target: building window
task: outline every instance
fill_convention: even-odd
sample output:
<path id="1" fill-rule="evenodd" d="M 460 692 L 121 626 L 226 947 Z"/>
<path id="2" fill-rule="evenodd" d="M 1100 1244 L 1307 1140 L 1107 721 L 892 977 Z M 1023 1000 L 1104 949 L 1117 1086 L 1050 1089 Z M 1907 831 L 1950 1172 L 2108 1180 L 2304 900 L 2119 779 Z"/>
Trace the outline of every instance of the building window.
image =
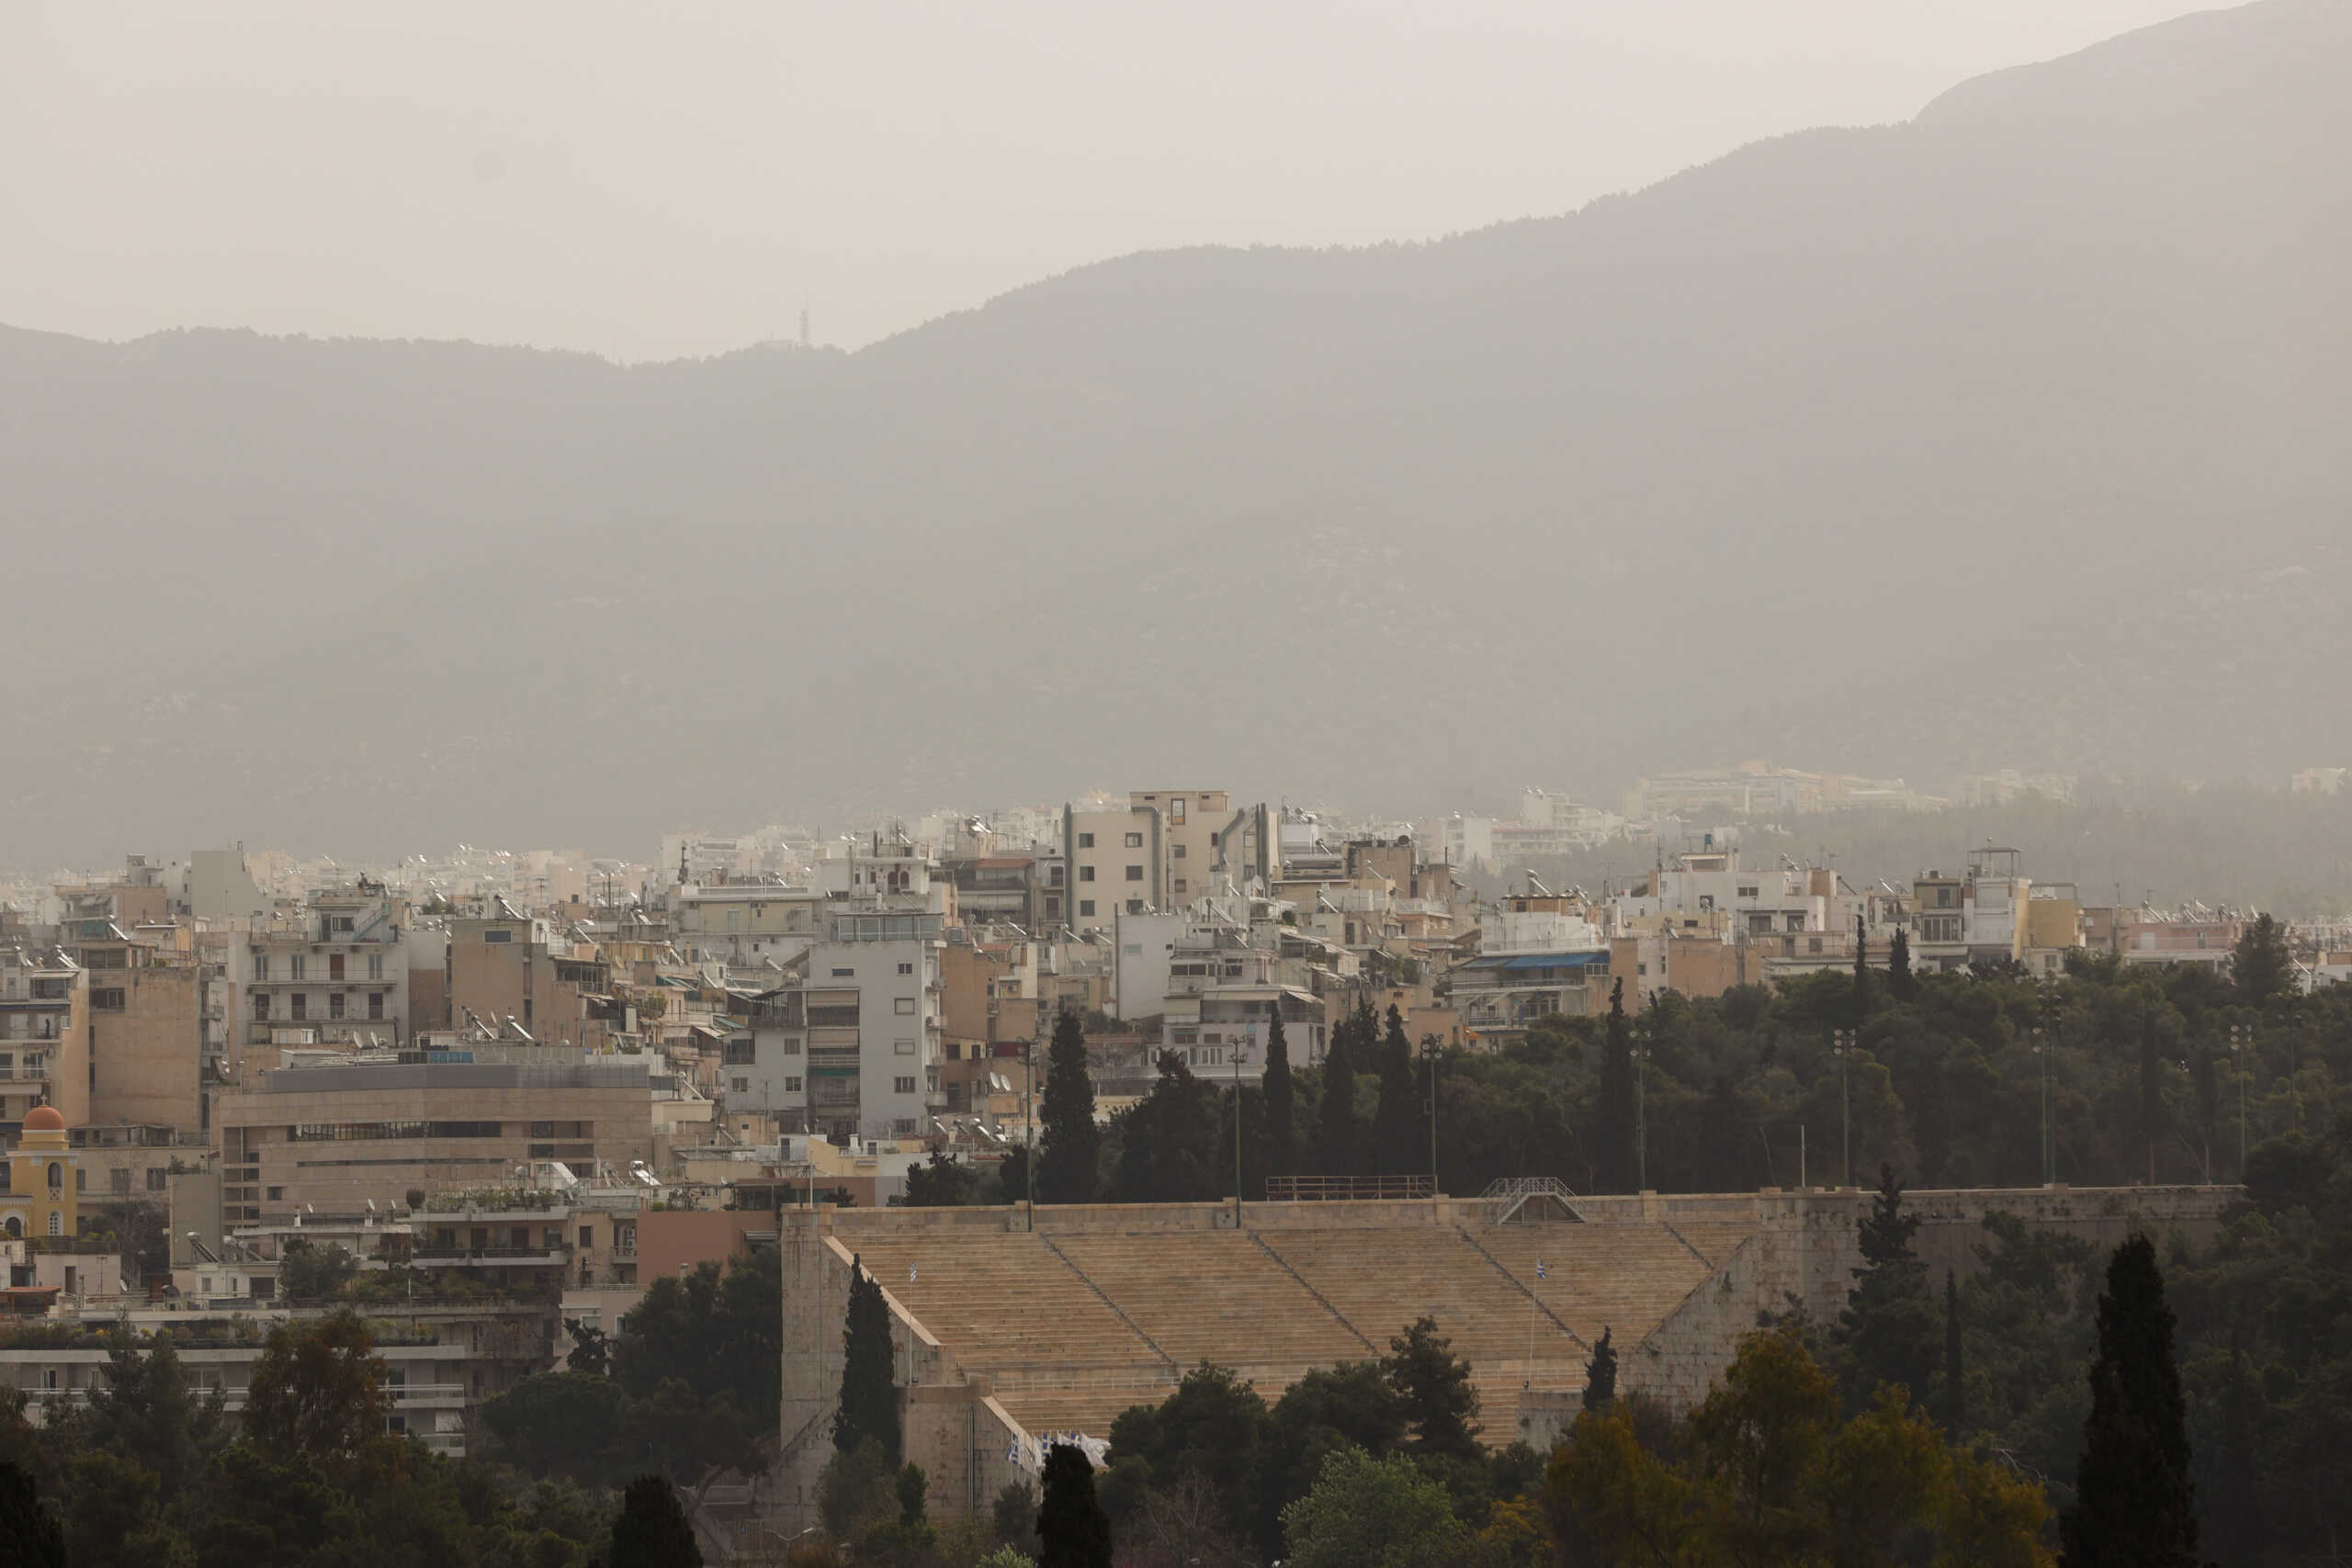
<path id="1" fill-rule="evenodd" d="M 368 960 L 368 979 L 372 980 L 381 980 L 384 976 L 384 962 L 382 954 L 369 954 Z"/>
<path id="2" fill-rule="evenodd" d="M 1125 912 L 1130 915 L 1142 915 L 1145 911 L 1144 901 L 1138 898 L 1126 900 Z"/>
<path id="3" fill-rule="evenodd" d="M 1171 849 L 1171 858 L 1179 860 L 1185 859 L 1187 846 L 1182 842 L 1176 842 Z"/>
<path id="4" fill-rule="evenodd" d="M 835 967 L 831 970 L 831 976 L 834 978 L 854 978 L 855 972 L 854 967 Z"/>
<path id="5" fill-rule="evenodd" d="M 910 1076 L 900 1076 L 894 1077 L 894 1094 L 910 1095 L 915 1092 L 915 1078 Z"/>
<path id="6" fill-rule="evenodd" d="M 1186 798 L 1179 795 L 1170 797 L 1169 804 L 1170 818 L 1173 823 L 1182 824 L 1186 820 Z"/>
<path id="7" fill-rule="evenodd" d="M 345 998 L 343 992 L 330 993 L 328 999 L 330 1019 L 341 1020 L 345 1015 Z"/>
<path id="8" fill-rule="evenodd" d="M 916 1011 L 916 1003 L 913 998 L 903 997 L 895 998 L 893 1005 L 895 1014 L 903 1016 L 911 1015 Z"/>
<path id="9" fill-rule="evenodd" d="M 752 1065 L 756 1060 L 755 1041 L 752 1036 L 729 1037 L 723 1044 L 724 1060 L 727 1065 Z"/>
<path id="10" fill-rule="evenodd" d="M 294 992 L 290 998 L 290 1018 L 299 1022 L 307 1019 L 307 993 Z"/>
<path id="11" fill-rule="evenodd" d="M 256 992 L 252 998 L 254 1017 L 257 1021 L 267 1021 L 270 1016 L 270 995 L 265 992 Z"/>
<path id="12" fill-rule="evenodd" d="M 1045 915 L 1049 919 L 1058 919 L 1061 914 L 1061 898 L 1050 896 L 1045 899 Z"/>
<path id="13" fill-rule="evenodd" d="M 384 1017 L 384 999 L 381 992 L 371 992 L 368 997 L 368 1017 L 372 1021 L 381 1021 Z"/>
<path id="14" fill-rule="evenodd" d="M 1095 874 L 1096 868 L 1091 864 L 1083 864 L 1079 869 L 1079 880 L 1082 883 L 1090 883 L 1095 880 Z"/>
<path id="15" fill-rule="evenodd" d="M 730 1090 L 736 1094 L 747 1094 L 749 1089 L 749 1079 L 744 1077 L 736 1077 L 730 1079 Z"/>
<path id="16" fill-rule="evenodd" d="M 294 954 L 289 957 L 288 971 L 289 978 L 298 982 L 306 979 L 307 960 L 304 954 Z"/>
<path id="17" fill-rule="evenodd" d="M 786 1077 L 784 1081 L 786 1093 L 799 1093 L 802 1089 L 802 1079 L 797 1077 Z"/>
<path id="18" fill-rule="evenodd" d="M 1125 835 L 1125 845 L 1128 848 L 1139 848 L 1143 846 L 1143 835 L 1139 832 L 1129 832 Z"/>
<path id="19" fill-rule="evenodd" d="M 513 932 L 509 930 L 502 929 L 485 930 L 481 934 L 481 941 L 487 944 L 503 944 L 512 943 Z"/>
<path id="20" fill-rule="evenodd" d="M 594 1246 L 594 1227 L 591 1225 L 582 1225 L 579 1232 L 579 1245 L 582 1249 L 593 1249 Z"/>
<path id="21" fill-rule="evenodd" d="M 1094 900 L 1080 900 L 1079 905 L 1079 913 L 1081 918 L 1094 917 L 1096 911 Z"/>
<path id="22" fill-rule="evenodd" d="M 1083 849 L 1092 849 L 1095 845 L 1095 835 L 1091 832 L 1082 832 L 1078 835 L 1078 847 Z"/>
<path id="23" fill-rule="evenodd" d="M 266 982 L 270 977 L 270 960 L 267 954 L 256 953 L 254 960 L 254 979 L 258 982 Z"/>
<path id="24" fill-rule="evenodd" d="M 1140 864 L 1129 864 L 1125 869 L 1125 880 L 1131 882 L 1139 882 L 1143 880 L 1144 867 Z"/>
<path id="25" fill-rule="evenodd" d="M 329 980 L 339 981 L 345 977 L 345 959 L 342 953 L 329 954 Z"/>
<path id="26" fill-rule="evenodd" d="M 283 1186 L 270 1186 L 266 1189 L 267 1201 L 275 1202 L 283 1201 Z"/>
<path id="27" fill-rule="evenodd" d="M 894 1054 L 901 1055 L 914 1055 L 916 1051 L 916 1043 L 910 1039 L 902 1039 L 894 1042 Z"/>
<path id="28" fill-rule="evenodd" d="M 147 1168 L 145 1173 L 147 1191 L 158 1192 L 166 1190 L 168 1186 L 168 1172 L 165 1168 L 155 1167 Z"/>
<path id="29" fill-rule="evenodd" d="M 90 993 L 90 1005 L 93 1010 L 103 1011 L 122 1011 L 125 1008 L 126 992 L 123 988 L 109 987 L 99 989 L 93 989 Z"/>
<path id="30" fill-rule="evenodd" d="M 901 962 L 897 966 L 897 973 L 900 976 L 911 976 L 914 972 L 914 964 L 910 962 Z"/>
<path id="31" fill-rule="evenodd" d="M 128 1168 L 114 1168 L 109 1173 L 111 1192 L 127 1195 L 131 1191 L 130 1177 L 132 1173 Z"/>

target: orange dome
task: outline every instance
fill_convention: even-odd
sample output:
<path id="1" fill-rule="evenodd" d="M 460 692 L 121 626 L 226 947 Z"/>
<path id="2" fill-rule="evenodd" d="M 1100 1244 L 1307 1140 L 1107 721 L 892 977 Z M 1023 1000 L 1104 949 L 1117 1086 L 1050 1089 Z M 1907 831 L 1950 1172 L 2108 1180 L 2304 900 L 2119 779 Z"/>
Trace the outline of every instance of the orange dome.
<path id="1" fill-rule="evenodd" d="M 32 1108 L 26 1115 L 21 1125 L 24 1131 L 63 1131 L 67 1125 L 61 1112 L 51 1106 L 42 1105 Z"/>

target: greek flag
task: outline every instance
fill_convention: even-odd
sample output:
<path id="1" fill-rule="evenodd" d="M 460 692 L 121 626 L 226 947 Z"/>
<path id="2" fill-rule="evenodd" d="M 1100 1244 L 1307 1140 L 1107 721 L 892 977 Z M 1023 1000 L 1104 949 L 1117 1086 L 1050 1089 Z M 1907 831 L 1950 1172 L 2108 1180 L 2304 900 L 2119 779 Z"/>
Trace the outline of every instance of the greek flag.
<path id="1" fill-rule="evenodd" d="M 909 1269 L 909 1281 L 911 1285 L 918 1278 L 918 1269 L 914 1266 L 910 1265 Z"/>
<path id="2" fill-rule="evenodd" d="M 1548 1279 L 1548 1270 L 1544 1261 L 1539 1258 L 1536 1262 L 1535 1273 L 1539 1281 Z"/>

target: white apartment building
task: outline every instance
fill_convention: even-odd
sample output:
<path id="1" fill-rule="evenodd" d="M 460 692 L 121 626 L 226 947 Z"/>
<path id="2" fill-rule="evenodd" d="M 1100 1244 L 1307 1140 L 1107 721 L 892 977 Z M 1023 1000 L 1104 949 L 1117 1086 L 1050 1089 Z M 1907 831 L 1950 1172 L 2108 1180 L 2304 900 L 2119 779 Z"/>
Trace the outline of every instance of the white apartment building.
<path id="1" fill-rule="evenodd" d="M 775 1113 L 789 1127 L 840 1138 L 877 1139 L 921 1135 L 945 1101 L 940 1082 L 940 943 L 934 928 L 931 934 L 817 942 L 803 954 L 804 973 L 755 1000 L 750 1017 L 726 1042 L 722 1083 L 729 1109 Z"/>
<path id="2" fill-rule="evenodd" d="M 405 899 L 364 878 L 351 886 L 314 890 L 301 906 L 286 906 L 246 925 L 242 939 L 228 942 L 225 956 L 230 1054 L 233 1065 L 254 1046 L 338 1043 L 398 1045 L 409 1038 L 408 953 L 404 939 L 410 913 Z"/>
<path id="3" fill-rule="evenodd" d="M 1123 917 L 1143 915 L 1163 908 L 1167 900 L 1161 874 L 1169 863 L 1160 811 L 1149 805 L 1132 805 L 1125 809 L 1078 810 L 1075 807 L 1066 808 L 1063 822 L 1063 857 L 1068 869 L 1068 923 L 1073 931 L 1114 931 Z"/>

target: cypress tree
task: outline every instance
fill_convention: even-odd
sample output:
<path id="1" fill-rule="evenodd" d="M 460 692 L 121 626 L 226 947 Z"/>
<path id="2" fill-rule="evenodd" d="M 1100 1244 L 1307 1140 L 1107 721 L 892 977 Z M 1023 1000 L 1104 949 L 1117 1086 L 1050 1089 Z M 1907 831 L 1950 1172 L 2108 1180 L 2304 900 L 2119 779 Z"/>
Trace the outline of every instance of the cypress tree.
<path id="1" fill-rule="evenodd" d="M 631 1481 L 626 1488 L 622 1509 L 615 1520 L 611 1536 L 610 1568 L 702 1568 L 703 1559 L 691 1527 L 670 1483 L 660 1474 L 647 1474 Z"/>
<path id="2" fill-rule="evenodd" d="M 2199 1537 L 2182 1391 L 2173 1351 L 2174 1315 L 2167 1306 L 2153 1246 L 2144 1235 L 2134 1235 L 2113 1257 L 2098 1307 L 2097 1352 L 2090 1372 L 2092 1403 L 2076 1473 L 2077 1500 L 2060 1521 L 2064 1568 L 2199 1568 Z"/>
<path id="3" fill-rule="evenodd" d="M 1041 1143 L 1035 1181 L 1038 1201 L 1050 1203 L 1086 1203 L 1093 1201 L 1097 1189 L 1101 1133 L 1095 1122 L 1095 1098 L 1089 1071 L 1083 1027 L 1076 1013 L 1064 1004 L 1058 1010 L 1048 1051 L 1047 1072 L 1040 1106 Z"/>
<path id="4" fill-rule="evenodd" d="M 1963 1340 L 1960 1300 L 1955 1272 L 1948 1268 L 1945 1298 L 1945 1357 L 1944 1376 L 1947 1427 L 1957 1433 L 1964 1424 L 1966 1411 Z"/>
<path id="5" fill-rule="evenodd" d="M 2233 949 L 2230 974 L 2247 1004 L 2260 1009 L 2275 997 L 2292 994 L 2297 987 L 2295 964 L 2286 942 L 2285 934 L 2273 916 L 2264 912 L 2245 931 Z"/>
<path id="6" fill-rule="evenodd" d="M 1911 1240 L 1920 1223 L 1918 1215 L 1904 1213 L 1903 1186 L 1889 1165 L 1883 1164 L 1880 1188 L 1870 1213 L 1859 1223 L 1858 1242 L 1864 1264 L 1851 1271 L 1856 1282 L 1839 1316 L 1835 1340 L 1849 1403 L 1859 1410 L 1881 1383 L 1899 1383 L 1910 1393 L 1915 1404 L 1926 1404 L 1936 1366 L 1937 1313 L 1927 1270 L 1912 1248 Z"/>
<path id="7" fill-rule="evenodd" d="M 1419 1171 L 1426 1156 L 1418 1145 L 1416 1131 L 1419 1121 L 1411 1052 L 1398 1008 L 1392 1004 L 1386 1010 L 1385 1030 L 1378 1052 L 1379 1093 L 1373 1128 L 1374 1169 L 1382 1175 Z"/>
<path id="8" fill-rule="evenodd" d="M 1635 1092 L 1631 1049 L 1631 1028 L 1624 1010 L 1623 979 L 1614 981 L 1600 1068 L 1593 1135 L 1598 1184 L 1604 1192 L 1623 1193 L 1634 1190 L 1637 1179 L 1634 1144 Z"/>
<path id="9" fill-rule="evenodd" d="M 1870 982 L 1866 920 L 1863 913 L 1858 910 L 1855 917 L 1856 945 L 1853 981 L 1854 1021 L 1858 1028 L 1868 1018 L 1870 1010 Z"/>
<path id="10" fill-rule="evenodd" d="M 837 1450 L 851 1452 L 864 1438 L 876 1439 L 893 1466 L 900 1461 L 901 1440 L 888 1309 L 880 1286 L 863 1268 L 861 1259 L 854 1259 L 844 1329 L 844 1361 L 833 1436 Z"/>
<path id="11" fill-rule="evenodd" d="M 1617 1356 L 1613 1348 L 1611 1329 L 1605 1325 L 1603 1334 L 1595 1345 L 1587 1367 L 1587 1382 L 1582 1397 L 1582 1409 L 1605 1413 L 1613 1404 L 1617 1373 Z"/>
<path id="12" fill-rule="evenodd" d="M 1043 1495 L 1036 1521 L 1041 1548 L 1039 1568 L 1110 1568 L 1113 1562 L 1110 1521 L 1097 1497 L 1091 1463 L 1082 1450 L 1072 1445 L 1056 1444 L 1047 1451 L 1043 1476 Z"/>
<path id="13" fill-rule="evenodd" d="M 1907 933 L 1898 927 L 1891 942 L 1889 972 L 1890 988 L 1897 1002 L 1908 1002 L 1916 995 L 1916 985 L 1911 966 Z"/>
<path id="14" fill-rule="evenodd" d="M 2233 1564 L 2257 1561 L 2267 1543 L 2265 1523 L 2256 1492 L 2256 1393 L 2249 1378 L 2239 1329 L 2233 1324 L 2230 1372 L 2223 1392 L 2218 1472 L 2208 1520 L 2219 1562 Z"/>
<path id="15" fill-rule="evenodd" d="M 1295 1093 L 1283 1024 L 1278 1007 L 1270 1022 L 1266 1043 L 1267 1056 L 1262 1078 L 1264 1145 L 1261 1163 L 1267 1175 L 1286 1177 L 1297 1174 Z"/>
<path id="16" fill-rule="evenodd" d="M 1360 1174 L 1361 1131 L 1354 1106 L 1356 1019 L 1352 1016 L 1334 1030 L 1322 1070 L 1316 1159 L 1321 1174 L 1329 1176 L 1350 1176 Z"/>

